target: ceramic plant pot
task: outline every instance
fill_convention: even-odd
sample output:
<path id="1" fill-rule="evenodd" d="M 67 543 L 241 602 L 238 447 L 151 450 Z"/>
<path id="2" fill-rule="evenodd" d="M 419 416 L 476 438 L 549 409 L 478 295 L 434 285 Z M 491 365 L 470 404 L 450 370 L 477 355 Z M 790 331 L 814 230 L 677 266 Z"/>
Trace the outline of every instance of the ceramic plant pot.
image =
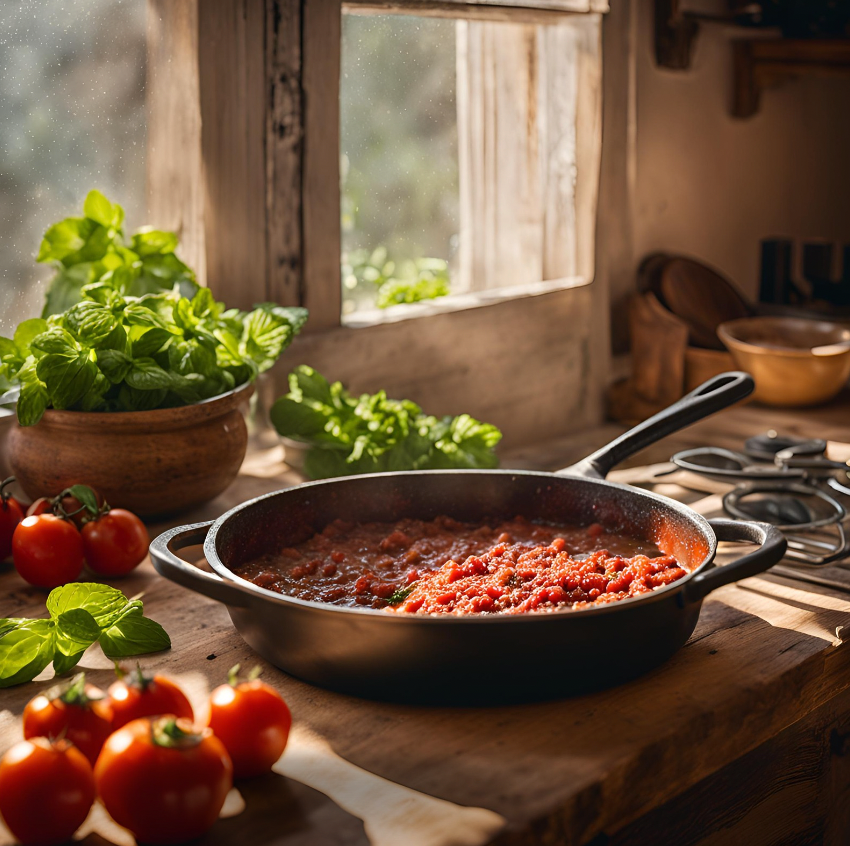
<path id="1" fill-rule="evenodd" d="M 90 484 L 113 506 L 126 508 L 141 516 L 172 514 L 209 501 L 226 489 L 236 476 L 246 453 L 247 433 L 243 412 L 254 390 L 250 383 L 223 395 L 188 406 L 140 412 L 83 412 L 48 410 L 36 426 L 14 428 L 8 435 L 8 454 L 12 470 L 26 494 L 32 498 L 55 494 L 75 483 Z"/>

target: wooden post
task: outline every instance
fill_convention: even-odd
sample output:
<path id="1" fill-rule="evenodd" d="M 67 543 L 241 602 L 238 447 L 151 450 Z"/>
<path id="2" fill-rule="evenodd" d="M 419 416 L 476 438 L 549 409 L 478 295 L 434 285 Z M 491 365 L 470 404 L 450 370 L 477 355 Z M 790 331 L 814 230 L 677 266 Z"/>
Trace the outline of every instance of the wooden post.
<path id="1" fill-rule="evenodd" d="M 182 254 L 227 305 L 245 308 L 263 300 L 306 305 L 311 309 L 310 329 L 328 328 L 340 324 L 340 278 L 338 93 L 341 7 L 339 0 L 262 0 L 149 0 L 149 213 L 158 226 L 177 228 L 182 234 Z"/>

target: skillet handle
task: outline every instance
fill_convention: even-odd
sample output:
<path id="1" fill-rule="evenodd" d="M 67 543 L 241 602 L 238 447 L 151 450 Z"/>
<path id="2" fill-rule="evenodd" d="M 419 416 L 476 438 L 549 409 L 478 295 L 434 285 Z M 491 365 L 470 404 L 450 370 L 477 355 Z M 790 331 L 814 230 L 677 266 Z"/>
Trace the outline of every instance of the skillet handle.
<path id="1" fill-rule="evenodd" d="M 784 555 L 787 547 L 787 542 L 779 530 L 770 524 L 758 522 L 743 522 L 720 519 L 708 520 L 719 541 L 746 542 L 760 544 L 758 549 L 727 565 L 711 568 L 697 575 L 684 585 L 685 601 L 690 602 L 700 601 L 712 591 L 724 585 L 759 574 L 778 563 Z"/>
<path id="2" fill-rule="evenodd" d="M 639 424 L 610 443 L 571 467 L 558 471 L 559 474 L 603 479 L 611 469 L 630 456 L 661 439 L 750 395 L 756 386 L 751 375 L 741 371 L 732 371 L 715 376 L 675 403 Z"/>
<path id="3" fill-rule="evenodd" d="M 150 546 L 150 554 L 154 567 L 159 574 L 191 590 L 232 607 L 244 608 L 250 606 L 253 596 L 249 591 L 239 585 L 228 583 L 215 574 L 201 570 L 176 555 L 175 550 L 202 543 L 214 521 L 209 521 L 179 527 L 166 531 L 153 540 Z"/>

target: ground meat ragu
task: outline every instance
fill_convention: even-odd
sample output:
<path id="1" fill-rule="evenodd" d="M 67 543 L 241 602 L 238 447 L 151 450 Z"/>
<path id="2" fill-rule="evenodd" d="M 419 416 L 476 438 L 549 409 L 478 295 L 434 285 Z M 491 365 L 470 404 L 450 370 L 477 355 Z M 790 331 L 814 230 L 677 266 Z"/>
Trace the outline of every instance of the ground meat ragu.
<path id="1" fill-rule="evenodd" d="M 552 610 L 608 602 L 645 592 L 680 578 L 684 573 L 675 560 L 648 543 L 606 531 L 598 524 L 582 527 L 533 523 L 519 516 L 511 520 L 472 524 L 441 516 L 429 521 L 405 519 L 392 523 L 349 523 L 337 520 L 303 543 L 260 557 L 235 571 L 259 586 L 300 598 L 353 607 L 369 607 L 397 613 L 511 613 Z"/>

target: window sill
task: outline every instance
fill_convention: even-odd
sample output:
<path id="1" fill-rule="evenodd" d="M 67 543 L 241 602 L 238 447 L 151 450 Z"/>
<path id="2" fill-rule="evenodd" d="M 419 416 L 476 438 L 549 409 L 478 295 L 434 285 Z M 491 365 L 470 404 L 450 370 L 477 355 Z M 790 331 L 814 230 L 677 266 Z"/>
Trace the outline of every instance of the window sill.
<path id="1" fill-rule="evenodd" d="M 479 291 L 461 294 L 453 294 L 433 300 L 416 303 L 392 306 L 385 309 L 362 310 L 350 315 L 342 315 L 341 324 L 347 328 L 362 328 L 472 309 L 512 300 L 535 296 L 588 285 L 593 280 L 582 277 L 568 277 L 526 285 L 502 288 L 490 291 Z"/>

